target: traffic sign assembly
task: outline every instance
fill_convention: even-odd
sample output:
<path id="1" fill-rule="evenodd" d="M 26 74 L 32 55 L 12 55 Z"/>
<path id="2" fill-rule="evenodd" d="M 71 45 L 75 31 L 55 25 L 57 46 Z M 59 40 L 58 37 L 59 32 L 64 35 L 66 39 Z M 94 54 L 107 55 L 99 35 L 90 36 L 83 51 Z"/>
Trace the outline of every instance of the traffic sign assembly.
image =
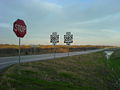
<path id="1" fill-rule="evenodd" d="M 57 35 L 57 32 L 53 32 L 51 36 L 50 34 L 50 42 L 53 43 L 54 47 L 54 58 L 55 60 L 55 55 L 56 51 L 55 47 L 56 43 L 59 43 L 59 35 Z"/>
<path id="2" fill-rule="evenodd" d="M 65 42 L 67 46 L 68 44 L 68 47 L 72 42 L 73 44 L 73 34 L 70 33 L 72 32 L 66 32 L 66 35 L 64 35 L 64 44 Z M 68 57 L 69 55 L 69 47 L 68 48 Z"/>
<path id="3" fill-rule="evenodd" d="M 13 24 L 13 30 L 15 33 L 17 37 L 19 37 L 19 64 L 20 62 L 21 57 L 20 56 L 21 56 L 20 53 L 21 52 L 20 48 L 21 38 L 22 38 L 26 35 L 27 31 L 27 29 L 26 25 L 24 21 L 20 19 L 17 19 Z"/>

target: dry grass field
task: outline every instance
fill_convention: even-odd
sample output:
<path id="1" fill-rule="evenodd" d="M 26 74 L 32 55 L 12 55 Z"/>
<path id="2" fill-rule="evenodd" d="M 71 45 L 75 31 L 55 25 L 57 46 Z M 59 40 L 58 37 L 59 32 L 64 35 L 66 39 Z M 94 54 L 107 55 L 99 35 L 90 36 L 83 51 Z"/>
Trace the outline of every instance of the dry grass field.
<path id="1" fill-rule="evenodd" d="M 55 51 L 58 53 L 61 53 L 68 52 L 68 46 L 64 45 L 57 45 L 56 44 L 55 49 L 54 51 L 54 47 L 51 45 L 21 45 L 21 55 L 27 55 L 40 54 L 53 53 Z M 14 56 L 18 55 L 18 52 L 19 46 L 17 45 L 1 44 L 0 45 L 0 54 L 1 58 L 3 56 Z M 71 45 L 70 47 L 69 45 L 69 50 L 70 52 L 79 51 L 91 50 L 101 48 L 105 48 L 109 46 L 100 46 L 86 45 Z"/>

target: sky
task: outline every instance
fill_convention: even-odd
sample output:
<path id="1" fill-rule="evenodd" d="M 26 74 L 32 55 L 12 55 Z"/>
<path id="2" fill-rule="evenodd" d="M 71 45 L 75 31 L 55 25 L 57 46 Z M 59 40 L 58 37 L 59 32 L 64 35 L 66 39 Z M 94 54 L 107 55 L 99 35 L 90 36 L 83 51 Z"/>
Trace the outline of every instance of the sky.
<path id="1" fill-rule="evenodd" d="M 66 32 L 70 32 L 73 34 L 74 38 L 73 45 L 109 45 L 120 46 L 120 0 L 0 0 L 0 44 L 18 44 L 18 38 L 13 31 L 13 24 L 17 19 L 21 19 L 24 20 L 27 26 L 27 33 L 24 38 L 21 39 L 23 45 L 24 44 L 35 44 L 33 45 L 42 44 L 50 44 L 50 34 L 53 32 L 57 32 L 60 36 L 60 40 L 59 44 L 64 44 L 64 36 Z"/>

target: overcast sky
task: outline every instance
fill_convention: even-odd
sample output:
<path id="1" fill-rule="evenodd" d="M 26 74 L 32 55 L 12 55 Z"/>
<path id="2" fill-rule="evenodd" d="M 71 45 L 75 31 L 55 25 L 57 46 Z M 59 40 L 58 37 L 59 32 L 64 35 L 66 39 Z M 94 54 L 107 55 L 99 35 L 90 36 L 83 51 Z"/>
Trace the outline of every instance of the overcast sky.
<path id="1" fill-rule="evenodd" d="M 51 33 L 53 32 L 57 32 L 60 36 L 60 43 L 58 44 L 64 44 L 63 41 L 63 37 L 66 32 L 70 32 L 73 33 L 74 37 L 74 43 L 72 44 L 83 45 L 111 45 L 120 46 L 120 0 L 0 0 L 0 44 L 18 44 L 18 39 L 16 36 L 13 31 L 13 22 L 17 20 L 18 18 L 24 20 L 27 26 L 27 32 L 26 36 L 22 39 L 22 44 L 49 44 L 50 39 L 49 38 Z"/>

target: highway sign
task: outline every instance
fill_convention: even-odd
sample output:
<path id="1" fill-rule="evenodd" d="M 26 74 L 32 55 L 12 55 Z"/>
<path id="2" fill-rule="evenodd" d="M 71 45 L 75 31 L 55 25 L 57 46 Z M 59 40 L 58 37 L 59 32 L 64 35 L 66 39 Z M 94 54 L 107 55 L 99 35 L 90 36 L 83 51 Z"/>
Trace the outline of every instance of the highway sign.
<path id="1" fill-rule="evenodd" d="M 66 32 L 66 35 L 64 35 L 64 44 L 65 42 L 67 46 L 68 44 L 68 47 L 72 42 L 73 44 L 73 34 L 72 36 L 71 32 Z M 69 47 L 68 48 L 68 57 L 69 55 Z"/>
<path id="2" fill-rule="evenodd" d="M 51 36 L 50 34 L 50 42 L 54 44 L 59 43 L 59 35 L 57 35 L 57 32 L 53 32 Z"/>
<path id="3" fill-rule="evenodd" d="M 22 20 L 19 19 L 15 21 L 13 25 L 13 30 L 15 33 L 17 37 L 23 38 L 25 36 L 27 29 L 25 22 Z"/>
<path id="4" fill-rule="evenodd" d="M 57 32 L 53 32 L 51 36 L 50 34 L 50 42 L 53 43 L 54 49 L 54 58 L 55 60 L 55 55 L 56 51 L 55 47 L 56 43 L 59 43 L 59 35 L 57 35 Z"/>
<path id="5" fill-rule="evenodd" d="M 66 32 L 66 35 L 64 35 L 64 44 L 65 42 L 68 46 L 70 43 L 73 43 L 73 34 L 72 36 L 71 32 Z"/>

